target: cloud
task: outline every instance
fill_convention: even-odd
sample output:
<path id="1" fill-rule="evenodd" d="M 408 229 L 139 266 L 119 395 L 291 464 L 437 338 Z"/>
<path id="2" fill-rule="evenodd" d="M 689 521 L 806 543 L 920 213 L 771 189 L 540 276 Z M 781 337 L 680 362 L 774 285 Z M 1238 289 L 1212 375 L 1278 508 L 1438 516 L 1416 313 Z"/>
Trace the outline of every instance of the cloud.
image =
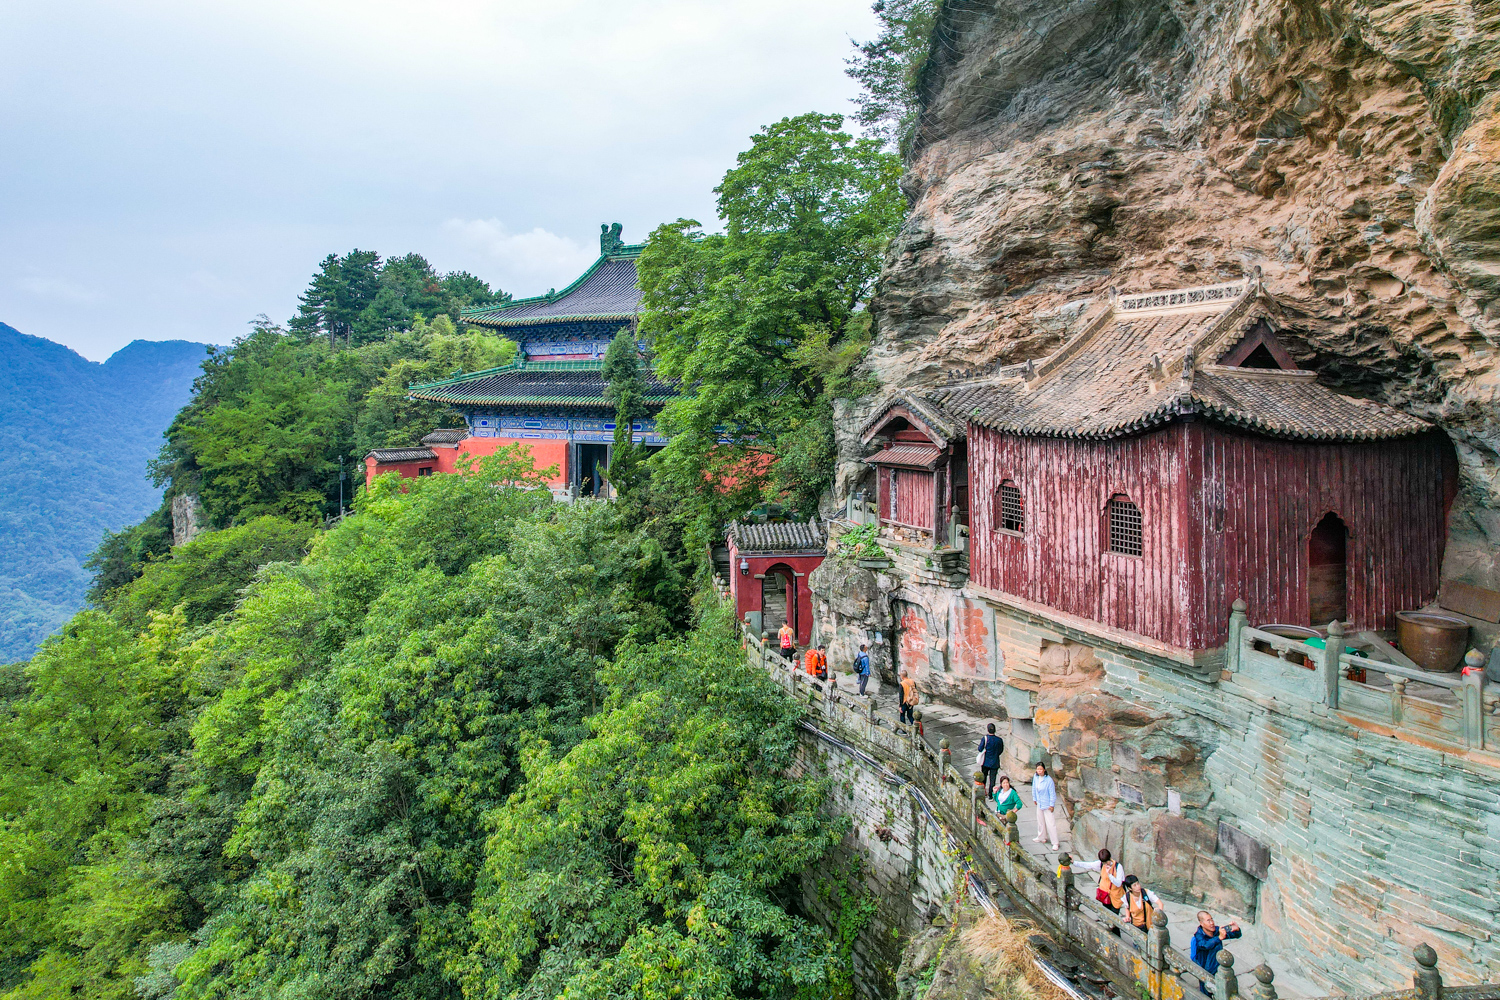
<path id="1" fill-rule="evenodd" d="M 19 288 L 40 298 L 78 303 L 93 302 L 99 298 L 99 293 L 64 279 L 33 275 L 21 278 L 16 284 Z"/>
<path id="2" fill-rule="evenodd" d="M 514 232 L 498 219 L 466 219 L 453 218 L 444 223 L 444 229 L 463 244 L 488 256 L 498 267 L 500 286 L 520 298 L 539 293 L 546 287 L 561 287 L 575 278 L 598 256 L 597 247 L 583 245 L 574 240 L 539 227 L 523 232 Z"/>

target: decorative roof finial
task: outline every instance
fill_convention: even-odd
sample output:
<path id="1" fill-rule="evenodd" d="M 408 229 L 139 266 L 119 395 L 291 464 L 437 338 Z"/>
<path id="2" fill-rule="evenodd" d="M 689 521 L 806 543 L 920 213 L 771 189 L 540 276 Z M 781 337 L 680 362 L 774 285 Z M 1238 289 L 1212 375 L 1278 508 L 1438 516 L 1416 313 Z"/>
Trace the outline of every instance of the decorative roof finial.
<path id="1" fill-rule="evenodd" d="M 625 245 L 621 237 L 622 229 L 622 224 L 617 222 L 612 224 L 601 224 L 600 243 L 600 254 L 606 256 L 619 252 Z"/>
<path id="2" fill-rule="evenodd" d="M 1183 357 L 1181 377 L 1186 380 L 1191 378 L 1195 370 L 1196 360 L 1193 352 L 1190 350 L 1185 353 Z"/>
<path id="3" fill-rule="evenodd" d="M 1037 376 L 1036 369 L 1032 359 L 1027 359 L 1025 366 L 1025 378 L 1027 381 L 1034 380 Z"/>
<path id="4" fill-rule="evenodd" d="M 1153 354 L 1151 358 L 1150 366 L 1149 366 L 1152 379 L 1162 379 L 1165 375 L 1164 367 L 1158 354 Z"/>

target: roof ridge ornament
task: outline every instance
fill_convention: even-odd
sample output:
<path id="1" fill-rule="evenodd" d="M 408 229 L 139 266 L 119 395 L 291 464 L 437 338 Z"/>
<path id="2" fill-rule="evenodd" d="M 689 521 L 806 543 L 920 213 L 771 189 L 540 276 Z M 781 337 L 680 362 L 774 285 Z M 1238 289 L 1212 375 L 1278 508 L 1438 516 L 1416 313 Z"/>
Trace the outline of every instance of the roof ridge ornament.
<path id="1" fill-rule="evenodd" d="M 622 238 L 622 223 L 617 222 L 610 224 L 600 224 L 600 251 L 602 256 L 609 256 L 619 252 L 624 248 L 625 244 Z"/>

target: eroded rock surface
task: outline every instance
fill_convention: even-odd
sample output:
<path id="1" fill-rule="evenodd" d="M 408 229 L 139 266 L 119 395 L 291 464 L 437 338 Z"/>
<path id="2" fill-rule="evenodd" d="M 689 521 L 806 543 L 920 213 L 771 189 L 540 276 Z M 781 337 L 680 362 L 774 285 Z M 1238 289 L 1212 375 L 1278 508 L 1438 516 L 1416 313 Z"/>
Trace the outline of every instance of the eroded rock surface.
<path id="1" fill-rule="evenodd" d="M 1261 268 L 1268 288 L 1297 312 L 1297 360 L 1343 391 L 1371 396 L 1443 425 L 1455 442 L 1463 465 L 1445 576 L 1500 588 L 1500 368 L 1500 16 L 1500 5 L 1459 0 L 1342 0 L 1333 4 L 1284 0 L 1004 0 L 947 4 L 924 81 L 927 108 L 905 185 L 915 207 L 891 252 L 875 309 L 879 328 L 870 368 L 886 384 L 932 383 L 950 371 L 1038 357 L 1062 342 L 1091 295 L 1213 282 Z M 840 415 L 845 439 L 839 487 L 851 489 L 861 471 L 848 441 L 863 413 L 851 406 Z"/>

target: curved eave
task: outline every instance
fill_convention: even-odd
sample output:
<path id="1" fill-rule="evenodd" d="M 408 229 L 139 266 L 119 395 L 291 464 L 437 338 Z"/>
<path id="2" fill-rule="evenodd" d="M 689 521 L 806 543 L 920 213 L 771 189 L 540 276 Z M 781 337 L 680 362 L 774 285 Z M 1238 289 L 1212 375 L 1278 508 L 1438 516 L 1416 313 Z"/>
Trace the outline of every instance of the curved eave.
<path id="1" fill-rule="evenodd" d="M 534 406 L 567 407 L 614 410 L 614 405 L 602 399 L 582 399 L 577 397 L 507 396 L 463 396 L 452 394 L 409 392 L 408 397 L 413 399 L 443 403 L 456 406 Z M 646 397 L 641 401 L 648 407 L 663 407 L 671 397 Z"/>
<path id="2" fill-rule="evenodd" d="M 582 322 L 594 322 L 615 321 L 628 324 L 638 313 L 632 312 L 621 313 L 584 313 L 558 316 L 505 318 L 504 316 L 475 316 L 461 315 L 462 320 L 471 325 L 500 329 L 524 326 L 536 326 Z"/>

